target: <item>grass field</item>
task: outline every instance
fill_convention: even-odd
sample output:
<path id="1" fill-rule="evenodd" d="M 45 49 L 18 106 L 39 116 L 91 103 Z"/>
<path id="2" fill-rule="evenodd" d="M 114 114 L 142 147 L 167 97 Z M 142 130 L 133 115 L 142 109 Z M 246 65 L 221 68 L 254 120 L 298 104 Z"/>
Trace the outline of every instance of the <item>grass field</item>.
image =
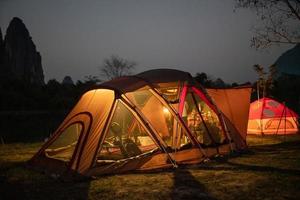
<path id="1" fill-rule="evenodd" d="M 130 174 L 105 176 L 95 180 L 88 180 L 77 182 L 63 182 L 52 178 L 43 174 L 25 168 L 25 163 L 38 149 L 42 143 L 24 144 L 12 144 L 0 145 L 0 199 L 114 199 L 198 199 L 252 199 L 300 199 L 300 135 L 290 137 L 248 137 L 249 151 L 240 155 L 232 155 L 228 157 L 216 159 L 203 164 L 184 167 L 174 170 L 169 170 L 155 173 L 137 174 Z"/>

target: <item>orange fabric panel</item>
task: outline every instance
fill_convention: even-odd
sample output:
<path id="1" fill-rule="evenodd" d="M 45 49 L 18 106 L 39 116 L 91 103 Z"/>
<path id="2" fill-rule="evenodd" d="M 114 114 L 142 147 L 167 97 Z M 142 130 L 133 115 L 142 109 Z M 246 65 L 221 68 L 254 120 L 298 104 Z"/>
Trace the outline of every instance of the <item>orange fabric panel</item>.
<path id="1" fill-rule="evenodd" d="M 99 163 L 94 167 L 89 170 L 85 175 L 90 176 L 96 176 L 105 174 L 120 173 L 124 173 L 124 172 L 136 170 L 137 171 L 149 171 L 157 169 L 167 168 L 171 168 L 173 166 L 172 164 L 168 162 L 168 158 L 166 154 L 164 153 L 159 153 L 159 152 L 152 155 L 149 154 L 149 155 L 142 157 L 131 159 L 126 159 L 102 165 Z"/>
<path id="2" fill-rule="evenodd" d="M 138 170 L 148 170 L 157 169 L 161 168 L 172 167 L 172 164 L 168 162 L 169 159 L 167 155 L 168 154 L 162 153 L 154 155 L 149 160 L 137 169 Z"/>
<path id="3" fill-rule="evenodd" d="M 160 103 L 156 98 L 155 96 L 151 96 L 149 100 L 147 101 L 146 105 L 142 108 L 142 112 L 144 113 L 146 117 L 151 123 L 158 133 L 161 133 L 158 135 L 164 136 L 168 136 L 169 131 L 168 130 L 167 123 L 166 125 L 163 109 L 152 109 L 155 108 L 160 108 Z"/>
<path id="4" fill-rule="evenodd" d="M 232 88 L 230 89 L 207 89 L 208 94 L 211 96 L 217 106 L 222 112 L 234 125 L 237 129 L 244 140 L 246 139 L 248 119 L 250 102 L 251 88 Z"/>
<path id="5" fill-rule="evenodd" d="M 94 94 L 94 90 L 86 92 L 84 95 L 81 96 L 81 97 L 77 104 L 76 104 L 70 112 L 59 126 L 53 134 L 51 138 L 47 141 L 39 151 L 32 159 L 36 159 L 37 158 L 43 154 L 45 149 L 55 141 L 58 135 L 59 136 L 61 134 L 64 128 L 69 127 L 67 126 L 75 121 L 81 121 L 83 122 L 85 126 L 85 131 L 84 129 L 83 136 L 86 132 L 86 129 L 89 123 L 90 123 L 89 119 L 85 114 L 76 116 L 76 114 L 80 113 L 81 112 L 87 111 L 87 110 L 83 108 L 86 108 L 92 98 L 93 94 Z M 72 167 L 71 167 L 72 169 L 74 168 Z M 82 141 L 77 141 L 80 142 Z"/>
<path id="6" fill-rule="evenodd" d="M 84 94 L 76 105 L 68 115 L 58 129 L 57 134 L 61 133 L 60 129 L 64 127 L 68 127 L 72 123 L 78 120 L 84 122 L 85 128 L 79 141 L 78 141 L 76 154 L 72 163 L 71 169 L 76 170 L 77 162 L 80 162 L 78 166 L 78 172 L 81 173 L 88 169 L 92 162 L 92 159 L 95 153 L 97 144 L 99 140 L 100 134 L 105 122 L 115 97 L 114 91 L 106 89 L 98 89 L 92 90 Z M 89 126 L 90 120 L 86 115 L 78 115 L 78 114 L 82 112 L 87 112 L 92 116 L 90 130 L 88 130 Z M 45 147 L 49 146 L 46 143 Z M 77 115 L 79 116 L 73 117 Z"/>
<path id="7" fill-rule="evenodd" d="M 203 153 L 198 149 L 200 148 L 191 148 L 191 149 L 176 151 L 178 152 L 174 153 L 171 154 L 175 161 L 179 164 L 193 164 L 202 162 L 207 157 L 204 157 Z"/>
<path id="8" fill-rule="evenodd" d="M 82 146 L 82 150 L 81 154 L 79 158 L 78 173 L 84 173 L 90 167 L 93 162 L 93 158 L 96 152 L 96 149 L 103 129 L 105 125 L 105 123 L 110 111 L 115 98 L 114 91 L 105 89 L 98 89 L 93 91 L 94 92 L 87 106 L 80 108 L 81 109 L 88 111 L 93 115 L 93 119 L 90 131 L 83 139 L 85 143 Z"/>
<path id="9" fill-rule="evenodd" d="M 244 139 L 235 126 L 225 115 L 223 115 L 225 123 L 227 127 L 230 137 L 233 141 L 233 143 L 231 143 L 231 146 L 234 148 L 232 149 L 237 149 L 239 150 L 247 148 L 246 140 Z"/>

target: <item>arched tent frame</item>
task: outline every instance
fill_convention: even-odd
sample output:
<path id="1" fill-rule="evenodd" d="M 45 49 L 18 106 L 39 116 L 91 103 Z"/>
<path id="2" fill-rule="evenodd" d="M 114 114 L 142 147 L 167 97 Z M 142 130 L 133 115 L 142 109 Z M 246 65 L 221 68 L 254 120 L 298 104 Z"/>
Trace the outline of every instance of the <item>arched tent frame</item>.
<path id="1" fill-rule="evenodd" d="M 64 172 L 73 171 L 80 174 L 88 176 L 111 173 L 119 173 L 131 170 L 149 170 L 168 167 L 177 167 L 177 164 L 197 163 L 207 158 L 220 153 L 219 149 L 223 146 L 227 146 L 231 144 L 231 140 L 226 130 L 226 125 L 221 113 L 210 98 L 208 97 L 203 88 L 194 82 L 191 76 L 187 73 L 175 70 L 158 70 L 153 70 L 139 74 L 135 76 L 123 77 L 104 83 L 84 94 L 74 108 L 69 114 L 54 134 L 30 161 L 33 166 L 38 166 L 51 169 L 56 172 Z M 118 103 L 125 106 L 147 133 L 160 150 L 150 154 L 143 154 L 121 160 L 99 167 L 97 163 L 97 154 L 102 148 Z M 185 100 L 188 90 L 191 90 L 196 95 L 212 109 L 218 117 L 218 119 L 228 143 L 219 145 L 215 144 L 211 147 L 205 149 L 199 142 L 182 119 L 182 112 Z M 177 125 L 178 129 L 173 134 L 175 139 L 171 148 L 167 145 L 149 119 L 142 111 L 127 95 L 127 93 L 147 89 L 155 99 L 167 108 Z M 69 127 L 74 123 L 78 123 L 83 126 L 72 156 L 69 162 L 63 162 L 59 160 L 47 157 L 45 151 Z M 160 92 L 160 84 L 177 82 L 178 98 L 175 108 Z M 181 134 L 188 138 L 191 144 L 189 148 L 181 150 L 178 144 L 179 138 L 178 132 L 179 128 Z M 232 147 L 225 152 L 233 149 Z"/>
<path id="2" fill-rule="evenodd" d="M 225 126 L 223 118 L 220 112 L 215 105 L 214 105 L 212 100 L 207 98 L 209 97 L 198 88 L 194 86 L 190 86 L 186 85 L 183 87 L 183 91 L 180 98 L 179 113 L 179 114 L 182 118 L 183 108 L 184 110 L 184 103 L 189 89 L 190 90 L 193 92 L 191 93 L 194 104 L 198 104 L 197 103 L 195 96 L 196 95 L 202 100 L 216 113 L 221 127 L 224 134 L 224 135 L 229 143 L 230 145 L 231 143 L 231 139 L 229 134 L 228 133 L 226 125 Z M 201 112 L 197 106 L 197 112 L 198 114 L 201 118 L 201 120 L 203 123 L 207 133 L 209 136 L 212 142 L 213 142 L 217 149 L 218 154 L 219 152 L 219 151 L 217 143 L 213 138 L 211 135 L 211 133 L 207 126 L 206 121 L 204 120 L 202 115 Z M 231 150 L 233 150 L 233 148 L 231 145 Z"/>
<path id="3" fill-rule="evenodd" d="M 299 125 L 297 121 L 298 115 L 293 111 L 286 106 L 285 103 L 281 103 L 273 99 L 265 97 L 256 101 L 251 103 L 250 108 L 249 117 L 248 130 L 248 134 L 265 135 L 284 135 L 295 134 L 299 131 L 298 127 Z"/>

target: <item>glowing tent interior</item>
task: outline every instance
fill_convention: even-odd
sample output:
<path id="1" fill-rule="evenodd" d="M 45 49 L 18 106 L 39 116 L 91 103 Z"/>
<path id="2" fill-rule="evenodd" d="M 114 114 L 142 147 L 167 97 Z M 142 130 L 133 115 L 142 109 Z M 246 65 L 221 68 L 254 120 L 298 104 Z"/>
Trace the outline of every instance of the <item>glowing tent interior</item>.
<path id="1" fill-rule="evenodd" d="M 262 98 L 250 104 L 249 120 L 248 125 L 248 134 L 268 135 L 272 135 L 281 134 L 279 135 L 288 134 L 294 134 L 298 132 L 298 121 L 297 123 L 298 116 L 295 112 L 290 109 L 284 104 L 282 104 L 270 98 Z"/>
<path id="2" fill-rule="evenodd" d="M 36 168 L 57 173 L 65 173 L 72 172 L 86 176 L 95 176 L 103 174 L 118 173 L 135 170 L 139 171 L 175 167 L 179 164 L 199 163 L 205 159 L 220 154 L 225 154 L 233 150 L 238 150 L 246 148 L 246 142 L 236 125 L 220 111 L 204 89 L 194 81 L 190 74 L 182 71 L 167 69 L 158 69 L 141 73 L 134 76 L 121 77 L 104 83 L 85 93 L 55 132 L 30 161 L 30 165 Z M 247 94 L 239 99 L 248 102 L 251 93 Z"/>

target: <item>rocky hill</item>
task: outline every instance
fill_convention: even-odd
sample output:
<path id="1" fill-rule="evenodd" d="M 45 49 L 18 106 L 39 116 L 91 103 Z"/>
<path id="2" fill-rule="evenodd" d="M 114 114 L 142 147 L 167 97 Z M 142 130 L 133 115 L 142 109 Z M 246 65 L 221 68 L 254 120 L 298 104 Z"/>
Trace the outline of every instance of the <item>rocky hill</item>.
<path id="1" fill-rule="evenodd" d="M 44 77 L 43 70 L 41 62 L 41 57 L 40 53 L 36 50 L 36 46 L 33 42 L 28 30 L 22 20 L 16 17 L 11 20 L 11 21 L 7 29 L 4 39 L 2 39 L 2 35 L 1 33 L 0 46 L 0 74 L 2 80 L 18 80 L 33 84 L 42 85 L 44 84 Z"/>
<path id="2" fill-rule="evenodd" d="M 285 52 L 279 57 L 275 63 L 277 67 L 279 72 L 284 74 L 293 75 L 299 75 L 300 77 L 300 44 L 297 45 L 291 49 Z"/>

